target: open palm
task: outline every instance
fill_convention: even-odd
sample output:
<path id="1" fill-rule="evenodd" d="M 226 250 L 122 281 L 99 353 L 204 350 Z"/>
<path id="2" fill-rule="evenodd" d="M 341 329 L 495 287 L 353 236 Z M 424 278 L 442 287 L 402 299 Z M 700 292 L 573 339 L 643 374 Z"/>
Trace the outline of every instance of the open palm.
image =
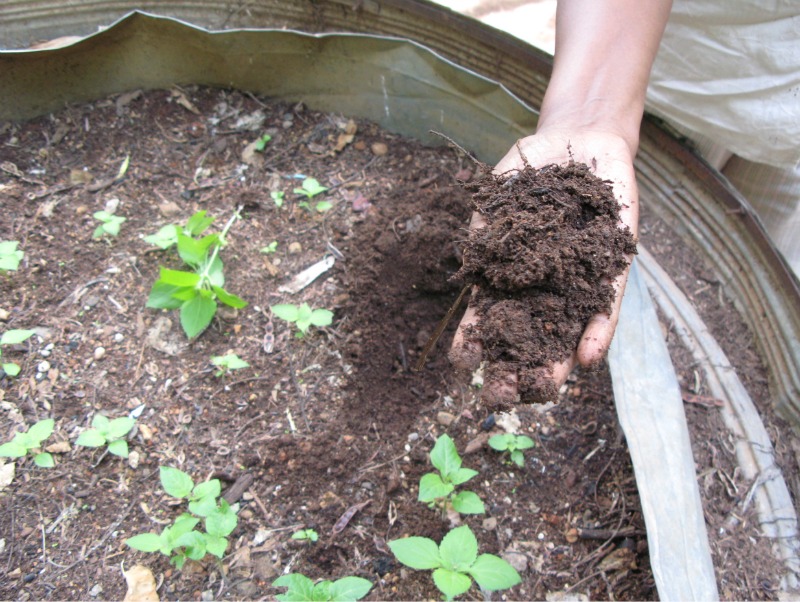
<path id="1" fill-rule="evenodd" d="M 614 193 L 621 206 L 620 214 L 621 224 L 629 227 L 635 238 L 638 233 L 638 196 L 633 166 L 633 153 L 622 138 L 610 132 L 551 130 L 538 133 L 520 140 L 494 168 L 497 175 L 523 169 L 527 165 L 538 168 L 551 164 L 565 164 L 571 160 L 589 165 L 596 176 L 611 182 Z M 588 323 L 578 345 L 569 358 L 551 367 L 550 373 L 556 387 L 560 387 L 576 364 L 587 366 L 596 364 L 602 360 L 610 344 L 617 323 L 622 296 L 628 275 L 628 269 L 614 280 L 615 298 L 609 314 L 596 314 Z M 480 343 L 465 336 L 465 329 L 481 320 L 471 304 L 467 309 L 455 335 L 450 355 L 451 360 L 456 367 L 471 370 L 477 369 L 483 355 Z M 491 402 L 509 403 L 517 399 L 517 374 L 493 370 L 490 365 L 485 374 L 484 397 Z M 470 228 L 479 228 L 486 224 L 483 217 L 475 212 L 472 217 Z"/>

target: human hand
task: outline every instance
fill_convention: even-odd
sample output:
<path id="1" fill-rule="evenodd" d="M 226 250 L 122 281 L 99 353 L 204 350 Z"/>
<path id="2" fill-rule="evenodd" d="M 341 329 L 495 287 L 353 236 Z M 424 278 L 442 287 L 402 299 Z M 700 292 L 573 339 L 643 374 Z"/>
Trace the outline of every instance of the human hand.
<path id="1" fill-rule="evenodd" d="M 620 212 L 621 226 L 628 226 L 635 239 L 638 234 L 638 197 L 633 166 L 633 154 L 627 142 L 620 136 L 611 132 L 558 130 L 543 130 L 520 140 L 495 167 L 494 172 L 499 175 L 524 168 L 526 164 L 538 168 L 551 164 L 565 164 L 571 160 L 589 165 L 596 176 L 611 182 L 614 194 L 621 207 Z M 610 345 L 617 322 L 623 293 L 629 270 L 628 268 L 613 281 L 615 295 L 609 314 L 597 314 L 589 320 L 577 346 L 568 358 L 549 367 L 543 377 L 553 380 L 553 390 L 557 391 L 577 364 L 585 366 L 595 365 L 601 361 Z M 478 324 L 480 319 L 472 303 L 467 309 L 455 335 L 450 354 L 451 361 L 458 369 L 476 370 L 483 357 L 482 343 L 468 337 L 468 328 Z M 503 406 L 518 400 L 518 374 L 488 365 L 485 370 L 483 396 L 490 406 Z M 473 213 L 470 228 L 481 228 L 486 224 L 481 214 Z"/>

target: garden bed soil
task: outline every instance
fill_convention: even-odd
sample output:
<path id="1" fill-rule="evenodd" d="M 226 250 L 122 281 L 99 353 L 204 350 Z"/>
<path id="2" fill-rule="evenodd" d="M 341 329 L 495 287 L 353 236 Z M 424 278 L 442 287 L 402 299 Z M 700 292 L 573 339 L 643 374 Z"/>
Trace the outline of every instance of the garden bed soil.
<path id="1" fill-rule="evenodd" d="M 431 469 L 427 456 L 437 436 L 451 434 L 469 467 L 481 473 L 468 484 L 486 503 L 487 515 L 462 518 L 477 535 L 482 551 L 503 555 L 519 569 L 523 582 L 492 599 L 555 599 L 564 594 L 601 599 L 656 599 L 642 515 L 630 460 L 617 422 L 607 370 L 574 373 L 553 406 L 519 406 L 511 416 L 490 416 L 480 404 L 479 376 L 458 377 L 446 358 L 457 315 L 419 373 L 411 370 L 428 339 L 461 290 L 451 279 L 461 265 L 461 245 L 471 209 L 469 194 L 459 183 L 472 177 L 473 162 L 453 149 L 430 149 L 366 123 L 228 90 L 179 88 L 122 94 L 20 124 L 0 124 L 0 240 L 18 240 L 26 255 L 20 269 L 0 278 L 0 329 L 36 328 L 27 344 L 3 350 L 3 359 L 21 364 L 20 376 L 0 380 L 0 440 L 45 417 L 55 418 L 56 467 L 48 470 L 18 459 L 14 480 L 0 489 L 0 597 L 7 599 L 122 599 L 126 591 L 122 571 L 140 563 L 153 570 L 162 599 L 268 599 L 280 592 L 269 585 L 280 574 L 297 571 L 317 580 L 356 575 L 374 582 L 368 599 L 438 599 L 430 574 L 406 569 L 393 560 L 385 541 L 411 534 L 440 540 L 451 525 L 416 500 L 419 478 Z M 720 535 L 718 528 L 750 486 L 737 473 L 731 445 L 713 404 L 690 406 L 689 414 L 720 589 L 727 598 L 776 599 L 780 568 L 758 530 L 751 506 L 736 527 Z M 160 266 L 181 267 L 175 253 L 155 249 L 141 239 L 204 208 L 222 224 L 242 206 L 222 251 L 227 289 L 249 301 L 248 307 L 216 316 L 208 330 L 191 342 L 182 334 L 176 313 L 144 307 Z M 164 556 L 130 550 L 123 541 L 139 532 L 159 532 L 182 511 L 158 483 L 159 466 L 177 466 L 197 479 L 220 478 L 225 496 L 240 505 L 238 525 L 222 561 L 207 558 L 176 571 Z M 697 295 L 729 339 L 733 360 L 757 398 L 775 436 L 779 466 L 796 471 L 794 451 L 783 424 L 770 414 L 762 366 L 744 351 L 753 347 L 714 283 L 696 287 L 698 269 L 687 261 L 678 266 Z M 73 444 L 97 412 L 115 418 L 142 407 L 128 461 Z M 271 315 L 269 305 L 300 302 L 334 311 L 334 324 L 297 339 L 294 327 Z M 522 469 L 508 464 L 484 442 L 505 427 L 535 440 Z M 303 208 L 293 191 L 305 176 L 313 176 L 330 189 L 324 196 L 334 207 L 322 213 Z M 111 204 L 126 219 L 117 237 L 93 240 L 93 213 Z M 334 266 L 297 294 L 281 292 L 279 287 L 322 257 L 334 257 Z M 688 252 L 657 219 L 642 228 L 657 235 L 657 251 L 672 259 Z M 209 357 L 232 351 L 251 365 L 217 378 Z M 704 393 L 690 361 L 677 356 L 686 393 Z M 293 541 L 290 534 L 311 527 L 321 536 L 316 544 Z M 266 132 L 272 136 L 262 153 L 249 146 Z M 270 197 L 278 190 L 286 194 L 281 208 Z M 127 174 L 117 177 L 129 155 Z M 275 253 L 261 252 L 277 240 Z"/>

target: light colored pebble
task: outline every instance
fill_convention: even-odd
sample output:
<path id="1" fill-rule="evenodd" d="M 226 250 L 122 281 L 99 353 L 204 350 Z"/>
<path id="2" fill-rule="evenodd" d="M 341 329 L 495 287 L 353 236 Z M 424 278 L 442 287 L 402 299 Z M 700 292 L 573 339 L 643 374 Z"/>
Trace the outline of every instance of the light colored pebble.
<path id="1" fill-rule="evenodd" d="M 94 351 L 94 360 L 98 360 L 102 359 L 105 355 L 106 351 L 104 347 L 97 347 Z"/>

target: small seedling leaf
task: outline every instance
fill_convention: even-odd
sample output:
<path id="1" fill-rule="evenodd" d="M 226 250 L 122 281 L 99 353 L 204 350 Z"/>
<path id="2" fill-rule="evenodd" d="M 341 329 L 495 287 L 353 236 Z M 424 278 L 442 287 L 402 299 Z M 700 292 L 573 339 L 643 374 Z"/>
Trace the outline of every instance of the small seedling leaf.
<path id="1" fill-rule="evenodd" d="M 0 345 L 7 345 L 20 344 L 36 333 L 32 330 L 20 329 L 13 329 L 5 332 L 0 337 Z"/>
<path id="2" fill-rule="evenodd" d="M 124 458 L 128 458 L 129 454 L 129 450 L 127 442 L 123 439 L 117 439 L 119 440 L 111 441 L 108 445 L 108 451 L 112 454 Z"/>
<path id="3" fill-rule="evenodd" d="M 422 502 L 431 502 L 437 499 L 445 497 L 449 495 L 453 490 L 455 486 L 451 483 L 445 483 L 441 478 L 439 474 L 433 473 L 426 473 L 420 480 L 418 500 Z"/>
<path id="4" fill-rule="evenodd" d="M 461 466 L 462 461 L 458 453 L 454 442 L 446 433 L 439 437 L 430 453 L 430 458 L 433 465 L 441 473 L 444 478 L 448 478 L 458 470 Z"/>
<path id="5" fill-rule="evenodd" d="M 42 452 L 34 456 L 34 463 L 38 466 L 42 468 L 51 468 L 55 466 L 54 458 L 51 454 L 46 452 Z"/>
<path id="6" fill-rule="evenodd" d="M 399 562 L 414 569 L 421 570 L 425 570 L 434 569 L 442 566 L 442 560 L 440 556 L 439 548 L 433 540 L 423 537 L 414 536 L 406 538 L 386 542 Z"/>
<path id="7" fill-rule="evenodd" d="M 315 206 L 316 211 L 321 213 L 329 211 L 333 206 L 332 202 L 328 201 L 319 201 Z"/>
<path id="8" fill-rule="evenodd" d="M 509 438 L 514 436 L 507 433 L 492 436 L 488 441 L 488 445 L 493 449 L 499 451 L 504 451 L 508 449 L 509 445 Z"/>
<path id="9" fill-rule="evenodd" d="M 236 354 L 231 353 L 223 356 L 212 356 L 211 361 L 213 365 L 230 370 L 234 370 L 246 368 L 250 366 L 246 361 L 242 359 Z"/>
<path id="10" fill-rule="evenodd" d="M 334 581 L 328 588 L 329 600 L 336 601 L 346 602 L 360 599 L 367 595 L 373 585 L 369 580 L 362 578 L 353 576 L 349 576 Z"/>
<path id="11" fill-rule="evenodd" d="M 449 600 L 468 591 L 472 584 L 471 578 L 467 575 L 454 571 L 442 568 L 435 569 L 432 575 L 434 582 L 437 587 Z"/>
<path id="12" fill-rule="evenodd" d="M 310 323 L 315 326 L 320 327 L 327 326 L 331 324 L 333 320 L 333 312 L 329 310 L 325 309 L 316 309 L 311 312 L 310 318 Z"/>
<path id="13" fill-rule="evenodd" d="M 205 210 L 200 210 L 191 216 L 187 221 L 185 229 L 188 234 L 192 236 L 199 236 L 215 221 L 215 217 L 206 217 L 207 211 Z"/>
<path id="14" fill-rule="evenodd" d="M 221 491 L 221 484 L 219 479 L 213 479 L 208 481 L 202 482 L 196 485 L 193 490 L 191 496 L 194 499 L 198 499 L 208 497 L 217 498 Z"/>
<path id="15" fill-rule="evenodd" d="M 19 242 L 17 241 L 4 241 L 0 243 L 0 270 L 11 271 L 17 270 L 24 255 L 23 251 L 17 249 Z"/>
<path id="16" fill-rule="evenodd" d="M 44 419 L 31 426 L 27 433 L 27 434 L 35 443 L 33 447 L 38 446 L 41 442 L 49 437 L 53 433 L 55 423 L 54 419 Z"/>
<path id="17" fill-rule="evenodd" d="M 236 295 L 228 292 L 219 286 L 212 285 L 212 289 L 216 295 L 219 301 L 228 306 L 238 309 L 246 307 L 248 303 Z"/>
<path id="18" fill-rule="evenodd" d="M 181 547 L 185 548 L 185 552 L 187 557 L 193 560 L 198 560 L 202 559 L 206 552 L 206 540 L 200 532 L 196 531 L 190 531 L 180 535 L 180 536 L 175 539 L 175 547 Z"/>
<path id="19" fill-rule="evenodd" d="M 160 550 L 162 545 L 162 540 L 159 535 L 152 533 L 143 533 L 132 537 L 125 540 L 125 544 L 134 549 L 145 552 L 155 552 Z"/>
<path id="20" fill-rule="evenodd" d="M 190 512 L 197 516 L 206 517 L 214 511 L 216 507 L 216 499 L 210 495 L 206 497 L 203 497 L 190 501 L 188 505 Z"/>
<path id="21" fill-rule="evenodd" d="M 279 318 L 289 322 L 295 322 L 298 318 L 299 312 L 299 308 L 292 304 L 277 304 L 270 307 L 271 310 L 274 315 Z"/>
<path id="22" fill-rule="evenodd" d="M 2 368 L 6 375 L 13 377 L 17 376 L 20 372 L 21 368 L 18 364 L 11 362 L 7 363 L 3 363 Z"/>
<path id="23" fill-rule="evenodd" d="M 95 427 L 84 431 L 79 435 L 75 442 L 76 445 L 93 448 L 100 447 L 106 444 L 106 439 Z"/>
<path id="24" fill-rule="evenodd" d="M 225 281 L 224 270 L 224 266 L 221 259 L 218 255 L 214 257 L 209 265 L 204 264 L 203 269 L 205 269 L 207 273 L 210 282 L 213 286 L 221 288 L 224 287 Z"/>
<path id="25" fill-rule="evenodd" d="M 191 477 L 182 471 L 174 467 L 162 466 L 160 469 L 160 480 L 163 488 L 167 493 L 173 497 L 182 499 L 188 497 L 192 491 L 194 483 Z M 177 519 L 174 527 L 178 525 Z"/>
<path id="26" fill-rule="evenodd" d="M 455 495 L 451 500 L 454 511 L 455 510 L 461 514 L 485 514 L 485 507 L 478 495 L 473 492 L 467 491 L 463 491 Z"/>
<path id="27" fill-rule="evenodd" d="M 440 554 L 443 566 L 449 569 L 463 572 L 474 563 L 478 555 L 478 543 L 475 536 L 468 526 L 463 525 L 448 532 L 443 538 L 439 547 Z"/>
<path id="28" fill-rule="evenodd" d="M 517 450 L 513 450 L 515 451 L 510 452 L 510 458 L 519 468 L 524 467 L 525 464 L 524 455 L 521 451 Z"/>
<path id="29" fill-rule="evenodd" d="M 219 506 L 205 518 L 205 523 L 206 531 L 212 535 L 220 537 L 227 537 L 235 528 L 238 522 L 238 518 L 235 512 L 231 508 L 227 501 L 222 499 Z"/>
<path id="30" fill-rule="evenodd" d="M 193 338 L 200 334 L 208 327 L 216 312 L 217 306 L 214 300 L 203 296 L 197 296 L 183 303 L 180 312 L 180 319 L 183 330 L 189 338 Z"/>
<path id="31" fill-rule="evenodd" d="M 96 429 L 102 433 L 102 434 L 106 434 L 110 422 L 108 418 L 101 414 L 95 414 L 92 421 L 92 427 Z"/>
<path id="32" fill-rule="evenodd" d="M 15 437 L 15 439 L 0 446 L 0 457 L 5 457 L 16 458 L 25 456 L 27 454 L 28 448 L 21 444 Z"/>
<path id="33" fill-rule="evenodd" d="M 119 439 L 127 435 L 131 431 L 136 421 L 132 418 L 125 416 L 110 421 L 106 429 L 107 436 L 109 440 Z"/>
<path id="34" fill-rule="evenodd" d="M 282 205 L 284 200 L 284 191 L 271 191 L 270 196 L 276 205 L 279 209 Z"/>
<path id="35" fill-rule="evenodd" d="M 471 469 L 462 467 L 455 471 L 453 474 L 449 475 L 449 480 L 455 485 L 459 485 L 464 483 L 468 481 L 477 475 L 478 471 Z"/>
<path id="36" fill-rule="evenodd" d="M 204 535 L 205 541 L 205 545 L 207 552 L 219 558 L 222 558 L 228 546 L 228 540 L 224 537 L 216 536 L 206 533 Z"/>
<path id="37" fill-rule="evenodd" d="M 521 450 L 527 449 L 531 448 L 535 446 L 535 442 L 529 437 L 524 435 L 516 436 L 516 449 Z"/>
<path id="38" fill-rule="evenodd" d="M 180 292 L 187 292 L 191 293 L 190 297 L 194 295 L 194 290 L 193 286 L 187 287 L 177 286 L 165 283 L 159 280 L 154 283 L 145 307 L 157 309 L 176 309 L 182 305 L 183 301 L 179 297 Z"/>
<path id="39" fill-rule="evenodd" d="M 313 596 L 314 585 L 313 581 L 304 575 L 296 573 L 279 576 L 272 584 L 273 587 L 284 587 L 288 588 L 287 593 L 277 595 L 276 599 L 284 601 L 306 600 L 310 601 L 314 599 Z"/>
<path id="40" fill-rule="evenodd" d="M 517 571 L 505 560 L 492 554 L 481 554 L 468 570 L 468 573 L 472 576 L 482 589 L 490 591 L 494 591 L 509 588 L 521 583 L 521 578 Z"/>
<path id="41" fill-rule="evenodd" d="M 159 229 L 159 231 L 154 234 L 146 236 L 142 239 L 147 243 L 165 250 L 176 244 L 178 240 L 178 227 L 173 224 L 169 224 Z"/>
<path id="42" fill-rule="evenodd" d="M 168 269 L 168 268 L 161 267 L 158 283 L 159 282 L 181 288 L 188 287 L 195 287 L 200 281 L 200 275 L 194 272 Z"/>

